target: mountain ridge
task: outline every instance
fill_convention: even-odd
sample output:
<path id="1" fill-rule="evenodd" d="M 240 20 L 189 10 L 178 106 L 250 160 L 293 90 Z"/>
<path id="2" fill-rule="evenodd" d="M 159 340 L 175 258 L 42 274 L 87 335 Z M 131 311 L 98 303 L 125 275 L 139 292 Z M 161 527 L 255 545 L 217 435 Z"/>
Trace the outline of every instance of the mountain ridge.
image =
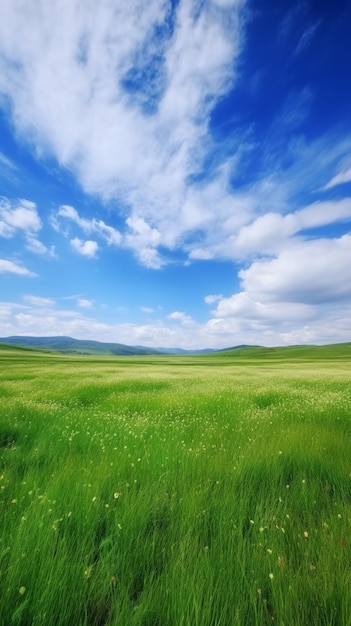
<path id="1" fill-rule="evenodd" d="M 65 353 L 94 355 L 101 354 L 120 356 L 132 356 L 174 354 L 184 355 L 189 354 L 203 354 L 216 352 L 216 350 L 209 349 L 197 350 L 187 350 L 179 348 L 151 348 L 143 346 L 131 346 L 124 344 L 113 342 L 102 342 L 94 340 L 87 340 L 77 339 L 67 336 L 12 336 L 4 338 L 0 338 L 0 343 L 21 347 L 42 349 L 49 351 L 56 351 Z"/>
<path id="2" fill-rule="evenodd" d="M 326 358 L 351 358 L 351 342 L 345 342 L 335 344 L 315 345 L 313 344 L 269 347 L 243 344 L 220 349 L 207 349 L 189 350 L 181 348 L 167 348 L 161 347 L 153 348 L 142 346 L 132 346 L 119 343 L 77 339 L 67 336 L 12 336 L 0 339 L 0 344 L 20 348 L 42 350 L 48 352 L 57 352 L 66 354 L 106 356 L 159 356 L 216 355 L 226 357 L 237 356 L 251 359 L 274 358 L 303 357 L 307 352 L 311 355 L 323 354 Z"/>

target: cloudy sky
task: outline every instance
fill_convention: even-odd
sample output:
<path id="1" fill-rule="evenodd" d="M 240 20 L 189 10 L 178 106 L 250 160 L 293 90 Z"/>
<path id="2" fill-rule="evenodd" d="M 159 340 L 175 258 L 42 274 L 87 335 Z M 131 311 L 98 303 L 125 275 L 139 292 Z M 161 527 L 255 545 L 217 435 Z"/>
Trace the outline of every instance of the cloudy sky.
<path id="1" fill-rule="evenodd" d="M 0 335 L 63 335 L 138 345 L 191 348 L 231 346 L 241 344 L 279 345 L 351 341 L 351 7 L 348 0 L 206 0 L 2 0 L 0 10 Z"/>

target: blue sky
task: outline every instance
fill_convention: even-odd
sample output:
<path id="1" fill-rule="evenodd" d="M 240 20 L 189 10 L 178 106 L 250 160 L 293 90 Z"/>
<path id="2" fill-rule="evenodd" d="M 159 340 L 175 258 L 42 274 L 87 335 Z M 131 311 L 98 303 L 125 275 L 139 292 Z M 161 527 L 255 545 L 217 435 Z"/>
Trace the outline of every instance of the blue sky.
<path id="1" fill-rule="evenodd" d="M 288 4 L 283 0 L 129 0 L 2 0 L 0 11 L 0 335 L 61 335 L 157 347 L 218 348 L 241 344 L 281 345 L 351 341 L 351 7 L 348 0 L 303 0 Z"/>

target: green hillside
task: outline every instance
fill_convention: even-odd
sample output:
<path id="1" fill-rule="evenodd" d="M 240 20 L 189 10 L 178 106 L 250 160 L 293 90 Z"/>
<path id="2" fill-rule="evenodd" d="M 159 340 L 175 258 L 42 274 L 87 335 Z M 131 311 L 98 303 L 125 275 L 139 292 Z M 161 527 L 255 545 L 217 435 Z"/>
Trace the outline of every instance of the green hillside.
<path id="1" fill-rule="evenodd" d="M 229 358 L 256 360 L 285 360 L 296 359 L 300 360 L 333 359 L 349 359 L 351 356 L 351 343 L 342 343 L 340 344 L 334 344 L 319 346 L 304 345 L 280 347 L 273 347 L 273 348 L 257 346 L 246 346 L 227 350 L 215 353 L 216 358 L 220 357 L 224 359 Z"/>

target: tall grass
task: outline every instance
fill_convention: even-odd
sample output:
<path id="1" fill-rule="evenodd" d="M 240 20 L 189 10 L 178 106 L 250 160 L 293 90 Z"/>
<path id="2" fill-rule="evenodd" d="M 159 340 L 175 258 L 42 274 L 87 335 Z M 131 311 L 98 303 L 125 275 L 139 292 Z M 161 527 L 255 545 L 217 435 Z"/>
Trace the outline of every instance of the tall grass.
<path id="1" fill-rule="evenodd" d="M 0 624 L 28 626 L 249 626 L 275 624 L 283 626 L 343 626 L 351 624 L 351 502 L 351 407 L 349 363 L 315 359 L 299 361 L 249 363 L 237 357 L 157 358 L 79 358 L 1 350 L 0 356 L 0 496 L 1 500 L 0 569 Z"/>

